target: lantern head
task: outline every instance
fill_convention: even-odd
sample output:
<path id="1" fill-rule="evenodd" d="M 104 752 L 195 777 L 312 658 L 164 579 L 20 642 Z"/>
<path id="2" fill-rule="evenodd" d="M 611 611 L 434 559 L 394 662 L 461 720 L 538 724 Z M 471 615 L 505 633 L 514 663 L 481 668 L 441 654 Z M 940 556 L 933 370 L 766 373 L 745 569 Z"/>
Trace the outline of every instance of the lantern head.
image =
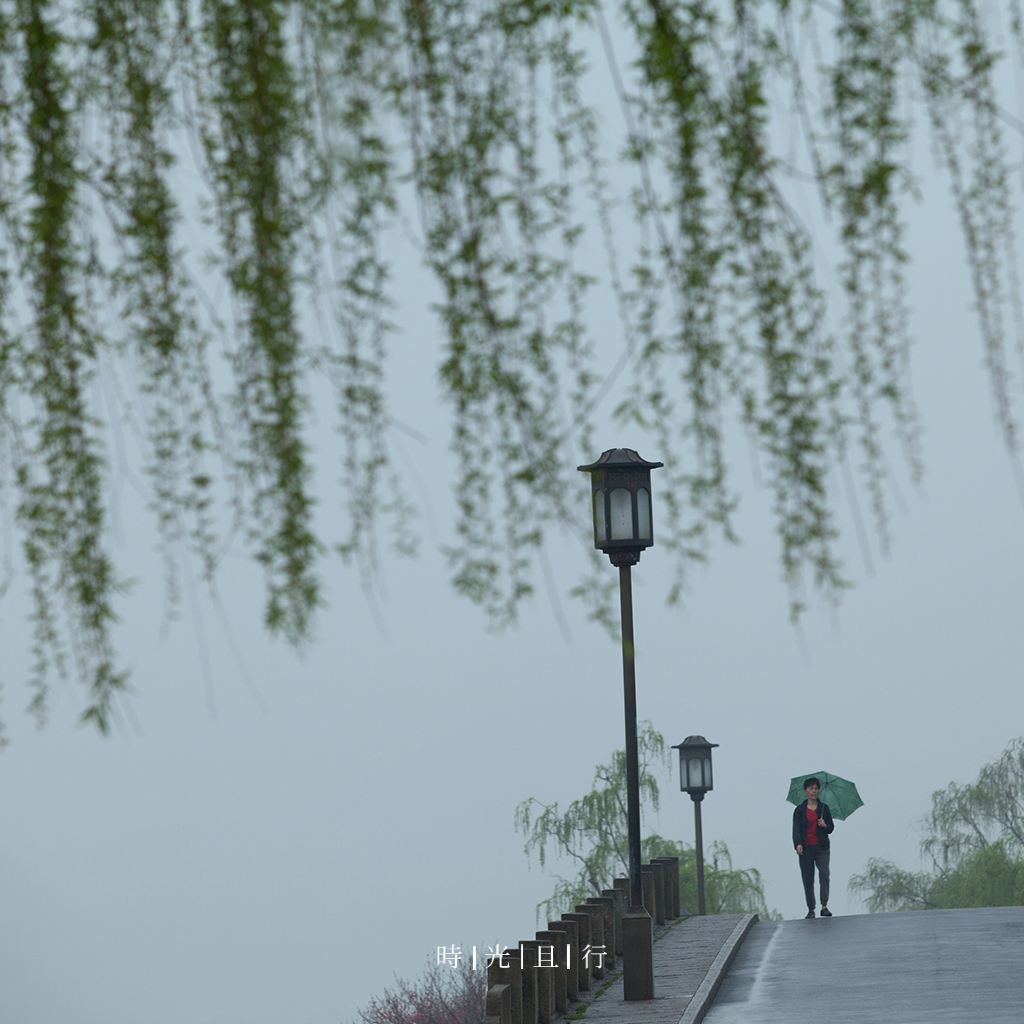
<path id="1" fill-rule="evenodd" d="M 680 766 L 680 787 L 682 791 L 688 793 L 693 800 L 701 800 L 706 792 L 712 790 L 713 786 L 711 750 L 719 745 L 710 742 L 700 735 L 690 735 L 681 743 L 671 748 L 679 750 Z"/>
<path id="2" fill-rule="evenodd" d="M 634 449 L 616 448 L 605 451 L 595 463 L 577 467 L 591 474 L 595 547 L 607 554 L 613 565 L 633 565 L 638 562 L 642 550 L 653 545 L 653 523 L 650 478 L 650 470 L 664 466 L 662 462 L 649 462 L 641 458 Z"/>

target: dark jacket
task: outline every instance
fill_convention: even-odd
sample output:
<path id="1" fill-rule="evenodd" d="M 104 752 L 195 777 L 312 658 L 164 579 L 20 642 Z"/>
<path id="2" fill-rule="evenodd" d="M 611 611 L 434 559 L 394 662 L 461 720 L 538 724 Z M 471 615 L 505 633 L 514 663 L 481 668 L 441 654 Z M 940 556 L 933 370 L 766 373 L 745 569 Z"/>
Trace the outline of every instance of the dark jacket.
<path id="1" fill-rule="evenodd" d="M 825 827 L 817 826 L 818 849 L 823 850 L 829 850 L 830 846 L 829 836 L 834 830 L 834 822 L 829 808 L 827 804 L 819 800 L 818 805 L 818 817 L 825 821 Z M 794 809 L 792 832 L 794 848 L 805 843 L 807 799 L 806 799 Z"/>

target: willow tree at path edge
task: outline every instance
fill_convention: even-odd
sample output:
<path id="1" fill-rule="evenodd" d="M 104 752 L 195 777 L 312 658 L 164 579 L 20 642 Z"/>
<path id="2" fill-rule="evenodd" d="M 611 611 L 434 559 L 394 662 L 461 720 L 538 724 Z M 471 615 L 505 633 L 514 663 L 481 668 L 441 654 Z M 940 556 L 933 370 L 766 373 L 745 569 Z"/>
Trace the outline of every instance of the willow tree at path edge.
<path id="1" fill-rule="evenodd" d="M 673 599 L 715 530 L 731 536 L 736 499 L 723 454 L 727 422 L 740 422 L 760 454 L 795 614 L 810 587 L 833 599 L 842 587 L 830 469 L 854 461 L 885 543 L 884 443 L 892 428 L 915 476 L 919 469 L 918 427 L 908 384 L 905 213 L 914 191 L 908 164 L 913 122 L 929 132 L 961 226 L 994 401 L 1005 444 L 1015 453 L 1020 390 L 1011 380 L 1017 291 L 1007 133 L 1021 128 L 999 99 L 999 77 L 1024 55 L 1018 0 L 983 7 L 977 0 L 736 0 L 732 3 L 672 0 L 0 0 L 0 496 L 33 597 L 33 708 L 42 717 L 54 675 L 73 676 L 87 686 L 84 717 L 103 731 L 126 677 L 113 638 L 126 572 L 111 556 L 112 432 L 127 419 L 144 444 L 150 500 L 172 607 L 178 598 L 178 550 L 193 551 L 212 580 L 227 538 L 240 537 L 266 576 L 266 627 L 300 644 L 321 601 L 322 560 L 333 547 L 363 576 L 373 576 L 384 522 L 407 548 L 410 503 L 397 484 L 385 374 L 400 339 L 388 321 L 396 284 L 380 239 L 402 218 L 414 222 L 419 254 L 436 281 L 440 389 L 450 408 L 459 515 L 449 542 L 453 586 L 503 624 L 531 592 L 546 534 L 557 524 L 585 524 L 572 465 L 593 458 L 592 411 L 611 382 L 594 352 L 600 333 L 587 312 L 594 294 L 613 295 L 619 319 L 612 330 L 633 382 L 618 414 L 643 420 L 665 461 L 659 541 L 675 560 Z M 344 531 L 321 538 L 313 528 L 310 392 L 315 377 L 328 379 L 336 399 Z M 801 175 L 811 179 L 836 231 L 844 304 L 831 331 L 806 229 L 785 197 Z M 776 152 L 772 131 L 783 118 L 803 135 L 796 166 Z M 620 195 L 629 196 L 636 237 L 625 240 L 616 224 Z M 597 115 L 594 82 L 611 82 L 619 108 Z M 214 306 L 199 279 L 213 275 L 230 299 Z M 174 184 L 190 173 L 203 189 L 198 201 Z"/>

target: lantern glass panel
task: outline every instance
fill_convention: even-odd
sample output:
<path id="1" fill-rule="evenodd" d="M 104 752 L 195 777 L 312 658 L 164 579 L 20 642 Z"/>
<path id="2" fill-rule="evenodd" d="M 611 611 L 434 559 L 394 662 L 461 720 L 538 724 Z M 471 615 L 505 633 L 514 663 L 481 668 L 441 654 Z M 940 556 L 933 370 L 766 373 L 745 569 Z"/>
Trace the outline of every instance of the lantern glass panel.
<path id="1" fill-rule="evenodd" d="M 649 492 L 645 489 L 641 488 L 637 492 L 638 534 L 638 538 L 642 540 L 651 540 L 651 505 Z"/>
<path id="2" fill-rule="evenodd" d="M 687 774 L 688 780 L 687 785 L 689 789 L 698 789 L 703 788 L 702 760 L 697 757 L 690 757 L 687 763 Z"/>
<path id="3" fill-rule="evenodd" d="M 630 491 L 624 488 L 615 488 L 610 495 L 610 539 L 615 540 L 629 540 L 634 539 L 632 507 L 632 497 Z"/>
<path id="4" fill-rule="evenodd" d="M 704 783 L 707 789 L 711 789 L 713 785 L 712 778 L 712 765 L 710 756 L 704 756 Z"/>
<path id="5" fill-rule="evenodd" d="M 599 489 L 594 492 L 593 498 L 594 502 L 594 515 L 595 545 L 600 546 L 606 542 L 607 536 L 605 510 L 605 495 L 603 489 Z"/>

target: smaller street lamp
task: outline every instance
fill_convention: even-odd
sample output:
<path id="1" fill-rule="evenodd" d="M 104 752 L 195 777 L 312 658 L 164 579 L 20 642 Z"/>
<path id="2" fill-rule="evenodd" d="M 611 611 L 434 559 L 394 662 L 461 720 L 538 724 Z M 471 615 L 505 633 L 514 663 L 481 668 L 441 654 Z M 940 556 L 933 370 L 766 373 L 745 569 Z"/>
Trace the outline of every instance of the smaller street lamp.
<path id="1" fill-rule="evenodd" d="M 671 748 L 679 750 L 680 790 L 689 794 L 694 805 L 695 821 L 695 842 L 697 869 L 698 913 L 705 916 L 705 903 L 701 805 L 705 794 L 713 789 L 712 760 L 711 750 L 719 744 L 710 743 L 703 735 L 690 735 L 681 743 Z"/>

